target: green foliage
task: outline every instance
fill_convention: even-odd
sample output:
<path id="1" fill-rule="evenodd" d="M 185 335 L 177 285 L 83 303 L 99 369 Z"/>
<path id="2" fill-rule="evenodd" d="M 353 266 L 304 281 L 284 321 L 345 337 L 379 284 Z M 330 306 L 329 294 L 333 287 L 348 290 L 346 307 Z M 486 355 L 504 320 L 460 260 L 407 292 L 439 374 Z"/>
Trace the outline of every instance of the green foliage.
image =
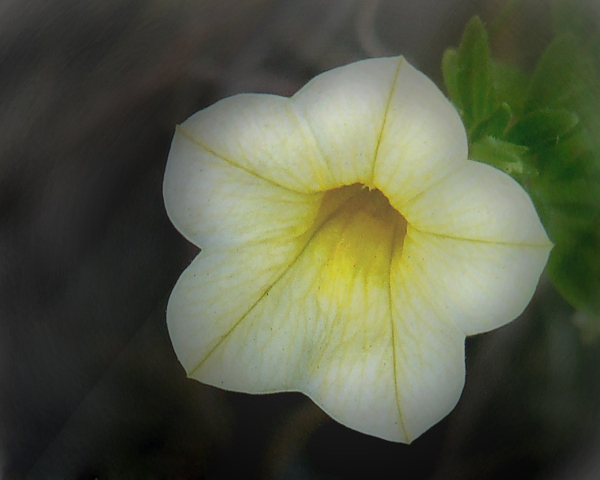
<path id="1" fill-rule="evenodd" d="M 451 50 L 444 55 L 443 64 L 444 76 L 448 85 L 453 87 L 449 89 L 452 99 L 460 110 L 466 127 L 469 132 L 482 121 L 488 118 L 496 108 L 496 97 L 493 82 L 492 68 L 487 33 L 484 26 L 479 17 L 474 17 L 467 25 L 457 52 Z"/>
<path id="2" fill-rule="evenodd" d="M 561 294 L 577 308 L 595 315 L 600 315 L 600 29 L 580 3 L 574 0 L 554 0 L 553 5 L 555 36 L 541 56 L 533 72 L 529 73 L 495 62 L 491 57 L 486 29 L 478 17 L 474 17 L 467 25 L 458 49 L 448 49 L 443 56 L 442 69 L 449 97 L 461 115 L 469 137 L 471 158 L 491 165 L 514 177 L 531 195 L 551 239 L 555 244 L 547 269 L 548 275 Z"/>
<path id="3" fill-rule="evenodd" d="M 530 85 L 530 76 L 524 72 L 514 67 L 493 62 L 492 65 L 492 70 L 498 101 L 509 105 L 514 114 L 518 116 L 523 114 L 525 103 Z"/>
<path id="4" fill-rule="evenodd" d="M 511 106 L 506 103 L 502 103 L 490 116 L 478 124 L 470 133 L 469 137 L 471 145 L 477 142 L 483 137 L 488 136 L 496 138 L 503 138 L 513 117 Z"/>
<path id="5" fill-rule="evenodd" d="M 532 175 L 536 173 L 533 167 L 526 162 L 526 155 L 528 151 L 528 147 L 513 144 L 488 135 L 475 143 L 471 144 L 470 155 L 472 159 L 491 165 L 516 178 Z"/>
<path id="6" fill-rule="evenodd" d="M 593 59 L 581 46 L 573 34 L 567 33 L 555 38 L 547 48 L 539 62 L 533 75 L 525 107 L 528 113 L 543 108 L 571 108 L 575 110 L 587 108 L 585 103 L 590 100 L 590 87 L 598 87 L 597 71 L 595 71 Z"/>
<path id="7" fill-rule="evenodd" d="M 461 114 L 462 117 L 463 106 L 458 87 L 458 79 L 457 81 L 458 73 L 458 53 L 455 49 L 449 48 L 443 53 L 442 64 L 442 71 L 446 88 L 450 99 Z"/>
<path id="8" fill-rule="evenodd" d="M 575 128 L 579 121 L 578 115 L 572 111 L 561 109 L 553 110 L 547 109 L 540 109 L 526 115 L 521 118 L 510 130 L 507 136 L 508 141 L 518 145 L 528 146 L 533 148 L 551 144 L 557 144 Z"/>

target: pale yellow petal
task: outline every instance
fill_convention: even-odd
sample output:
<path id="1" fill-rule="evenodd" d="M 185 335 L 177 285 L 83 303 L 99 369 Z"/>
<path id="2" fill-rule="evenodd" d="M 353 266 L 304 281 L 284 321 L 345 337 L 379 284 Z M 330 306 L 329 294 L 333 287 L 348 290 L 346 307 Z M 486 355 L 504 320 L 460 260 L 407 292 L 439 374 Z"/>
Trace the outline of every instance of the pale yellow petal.
<path id="1" fill-rule="evenodd" d="M 386 273 L 383 280 L 387 283 L 390 245 L 382 245 L 377 236 L 372 239 L 382 252 L 378 262 L 366 262 L 367 271 L 356 277 L 369 283 L 357 292 L 357 297 L 335 279 L 349 274 L 349 284 L 357 272 L 348 269 L 357 255 L 368 261 L 374 252 L 365 253 L 356 245 L 343 243 L 350 229 L 363 229 L 361 219 L 369 221 L 369 215 L 361 214 L 360 188 L 350 188 L 342 200 L 352 201 L 357 217 L 336 207 L 344 202 L 334 201 L 333 208 L 324 208 L 325 217 L 304 249 L 282 274 L 253 301 L 245 301 L 247 309 L 232 310 L 232 305 L 243 304 L 244 290 L 254 275 L 260 279 L 265 268 L 257 261 L 264 261 L 264 256 L 255 259 L 245 258 L 243 249 L 233 249 L 220 255 L 200 256 L 184 274 L 176 288 L 169 306 L 168 321 L 182 331 L 192 328 L 205 332 L 203 339 L 192 340 L 183 332 L 174 343 L 189 341 L 191 349 L 198 350 L 198 356 L 183 365 L 194 377 L 215 385 L 223 378 L 228 389 L 256 392 L 301 388 L 310 370 L 314 357 L 320 355 L 323 348 L 338 348 L 340 337 L 332 328 L 365 336 L 373 335 L 367 326 L 363 315 L 358 315 L 359 324 L 348 323 L 344 315 L 348 311 L 351 319 L 354 304 L 359 309 L 366 303 L 385 310 L 388 302 L 379 302 L 378 285 L 382 284 L 381 269 Z M 338 320 L 333 326 L 329 320 L 334 318 Z M 227 302 L 226 295 L 235 292 Z"/>
<path id="2" fill-rule="evenodd" d="M 238 167 L 209 152 L 179 131 L 174 140 L 166 171 L 164 185 L 165 204 L 171 220 L 184 235 L 203 250 L 180 278 L 170 298 L 167 315 L 170 334 L 178 358 L 188 370 L 201 362 L 205 351 L 214 347 L 222 336 L 256 303 L 302 251 L 316 222 L 323 194 L 302 194 L 288 190 Z"/>
<path id="3" fill-rule="evenodd" d="M 194 244 L 213 251 L 237 245 L 271 242 L 288 245 L 291 252 L 296 252 L 298 238 L 311 226 L 317 212 L 323 194 L 303 194 L 291 191 L 235 166 L 206 150 L 178 129 L 173 141 L 164 180 L 164 193 L 166 210 L 173 224 Z"/>
<path id="4" fill-rule="evenodd" d="M 204 363 L 214 350 L 218 350 L 225 339 L 236 338 L 241 342 L 234 346 L 234 351 L 239 350 L 241 360 L 243 352 L 253 346 L 244 339 L 239 339 L 239 325 L 259 303 L 270 295 L 270 289 L 287 269 L 297 252 L 294 244 L 283 244 L 274 245 L 263 243 L 250 248 L 224 250 L 215 253 L 201 252 L 180 277 L 170 297 L 167 310 L 167 323 L 172 343 L 178 358 L 188 373 L 196 377 L 198 372 L 203 372 Z M 220 372 L 223 381 L 217 376 L 211 384 L 234 390 L 228 377 L 236 373 L 237 367 L 229 372 Z M 259 327 L 259 333 L 265 334 L 269 330 L 272 319 L 267 318 Z M 258 355 L 247 368 L 258 369 L 263 361 Z"/>
<path id="5" fill-rule="evenodd" d="M 373 166 L 394 84 L 400 65 L 407 62 L 401 57 L 364 60 L 328 71 L 316 77 L 291 98 L 299 118 L 303 119 L 316 142 L 330 170 L 328 188 L 360 182 L 371 186 Z"/>
<path id="6" fill-rule="evenodd" d="M 395 207 L 401 211 L 406 202 L 420 193 L 425 191 L 461 165 L 468 156 L 468 144 L 464 127 L 458 114 L 450 103 L 432 81 L 405 61 L 401 61 L 400 66 L 386 113 L 386 117 L 374 166 L 373 185 L 383 191 Z"/>
<path id="7" fill-rule="evenodd" d="M 481 241 L 467 241 L 421 232 L 408 226 L 401 263 L 397 268 L 402 274 L 406 285 L 410 284 L 413 292 L 417 292 L 428 300 L 431 309 L 439 319 L 449 326 L 455 326 L 468 335 L 484 332 L 508 323 L 522 313 L 532 297 L 549 255 L 550 246 L 513 245 Z"/>
<path id="8" fill-rule="evenodd" d="M 403 206 L 402 212 L 412 226 L 421 231 L 454 238 L 469 239 L 518 245 L 536 245 L 542 247 L 542 251 L 549 251 L 551 244 L 540 221 L 530 198 L 518 183 L 509 176 L 488 165 L 472 161 L 468 161 L 460 168 Z"/>
<path id="9" fill-rule="evenodd" d="M 344 263 L 333 250 L 328 261 L 322 265 L 317 294 L 324 315 L 323 320 L 330 324 L 325 329 L 329 341 L 319 349 L 319 355 L 311 360 L 309 384 L 304 391 L 331 416 L 349 427 L 388 440 L 409 443 L 443 417 L 456 405 L 464 383 L 464 333 L 454 326 L 441 321 L 423 296 L 410 285 L 399 286 L 398 272 L 389 271 L 401 254 L 402 232 L 397 230 L 394 235 L 392 248 L 386 258 L 386 279 L 372 274 L 363 281 L 358 273 L 354 278 L 344 272 Z M 326 229 L 319 240 L 335 244 L 335 234 L 328 240 Z M 375 263 L 379 259 L 378 251 L 371 249 L 364 255 L 370 255 Z M 374 227 L 363 222 L 364 235 Z"/>
<path id="10" fill-rule="evenodd" d="M 180 129 L 202 148 L 245 170 L 291 190 L 305 193 L 326 189 L 328 170 L 323 164 L 323 160 L 310 132 L 305 132 L 303 123 L 299 121 L 290 99 L 273 95 L 259 94 L 240 94 L 222 100 L 192 116 L 181 125 Z"/>
<path id="11" fill-rule="evenodd" d="M 410 440 L 415 439 L 448 414 L 457 405 L 465 382 L 464 333 L 451 322 L 447 321 L 446 313 L 435 305 L 435 299 L 430 296 L 431 292 L 421 290 L 419 281 L 414 278 L 411 268 L 398 268 L 397 263 L 400 257 L 396 257 L 392 266 L 391 280 L 390 284 L 393 326 L 394 373 L 398 404 L 404 430 Z"/>

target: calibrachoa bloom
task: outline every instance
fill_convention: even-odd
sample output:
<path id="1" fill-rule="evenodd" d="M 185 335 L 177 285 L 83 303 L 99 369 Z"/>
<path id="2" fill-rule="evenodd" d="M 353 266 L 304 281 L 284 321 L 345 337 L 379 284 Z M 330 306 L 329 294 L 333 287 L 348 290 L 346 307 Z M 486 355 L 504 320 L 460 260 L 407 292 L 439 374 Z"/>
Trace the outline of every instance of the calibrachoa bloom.
<path id="1" fill-rule="evenodd" d="M 365 60 L 323 73 L 290 98 L 248 93 L 227 98 L 192 116 L 177 129 L 168 161 L 164 185 L 165 204 L 171 220 L 187 239 L 203 249 L 178 281 L 168 304 L 167 321 L 175 352 L 189 376 L 207 384 L 242 392 L 261 393 L 287 391 L 303 391 L 336 420 L 356 430 L 394 441 L 409 442 L 449 413 L 461 394 L 465 376 L 464 337 L 501 326 L 519 315 L 530 300 L 552 247 L 528 196 L 513 179 L 490 166 L 469 160 L 467 138 L 460 117 L 436 86 L 401 57 Z"/>

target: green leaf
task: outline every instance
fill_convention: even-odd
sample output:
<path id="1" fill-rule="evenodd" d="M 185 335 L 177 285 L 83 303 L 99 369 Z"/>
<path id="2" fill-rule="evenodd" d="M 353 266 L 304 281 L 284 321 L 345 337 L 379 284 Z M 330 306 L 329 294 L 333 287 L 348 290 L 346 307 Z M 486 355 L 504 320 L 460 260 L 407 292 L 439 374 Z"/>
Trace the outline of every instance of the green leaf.
<path id="1" fill-rule="evenodd" d="M 539 159 L 540 168 L 543 168 L 544 178 L 548 189 L 554 188 L 566 181 L 581 179 L 600 179 L 600 150 L 590 148 L 589 132 L 579 126 L 567 135 L 562 137 L 558 143 L 551 143 L 535 148 Z"/>
<path id="2" fill-rule="evenodd" d="M 594 62 L 580 47 L 576 38 L 571 34 L 565 34 L 552 41 L 542 56 L 533 75 L 524 112 L 529 113 L 542 109 L 569 109 L 581 114 L 580 109 L 587 110 L 591 104 L 595 106 L 599 105 L 598 94 L 598 74 L 594 70 Z"/>
<path id="3" fill-rule="evenodd" d="M 487 33 L 483 24 L 479 17 L 475 16 L 468 22 L 458 50 L 456 62 L 457 66 L 456 81 L 456 88 L 462 105 L 463 117 L 468 131 L 472 130 L 477 124 L 487 119 L 494 112 L 496 104 L 495 90 L 492 75 L 492 68 Z"/>
<path id="4" fill-rule="evenodd" d="M 535 175 L 537 171 L 526 161 L 526 156 L 528 148 L 497 139 L 490 136 L 486 136 L 481 140 L 471 145 L 470 158 L 490 165 L 501 170 L 510 175 L 515 177 Z"/>
<path id="5" fill-rule="evenodd" d="M 541 109 L 560 109 L 574 111 L 579 117 L 579 124 L 577 128 L 581 135 L 581 146 L 591 152 L 593 156 L 600 156 L 600 81 L 600 40 L 593 44 L 580 45 L 576 38 L 570 34 L 566 34 L 555 39 L 548 47 L 542 57 L 534 74 L 525 109 L 531 113 Z"/>
<path id="6" fill-rule="evenodd" d="M 584 178 L 579 178 L 562 182 L 554 182 L 545 194 L 545 200 L 550 208 L 555 211 L 566 213 L 574 219 L 579 218 L 600 219 L 600 182 Z"/>
<path id="7" fill-rule="evenodd" d="M 497 98 L 498 102 L 505 103 L 509 105 L 514 115 L 521 116 L 523 113 L 525 103 L 532 77 L 519 69 L 506 65 L 492 62 L 492 73 L 497 94 Z"/>
<path id="8" fill-rule="evenodd" d="M 579 122 L 579 117 L 574 112 L 562 109 L 554 110 L 539 110 L 529 114 L 524 117 L 511 128 L 507 135 L 507 139 L 513 143 L 530 147 L 534 147 L 550 143 L 556 144 L 565 136 L 575 128 Z"/>
<path id="9" fill-rule="evenodd" d="M 455 49 L 449 48 L 443 53 L 442 64 L 443 77 L 449 97 L 452 102 L 459 111 L 462 111 L 462 103 L 458 87 L 458 53 Z"/>
<path id="10" fill-rule="evenodd" d="M 598 238 L 598 228 L 572 235 L 568 241 L 559 239 L 551 254 L 547 268 L 547 272 L 551 280 L 562 296 L 574 306 L 582 311 L 596 315 L 600 315 L 600 238 Z"/>
<path id="11" fill-rule="evenodd" d="M 502 138 L 504 135 L 512 118 L 512 112 L 510 106 L 506 103 L 502 103 L 498 109 L 486 120 L 478 124 L 471 133 L 470 138 L 471 143 L 474 143 L 478 141 L 486 135 L 497 138 Z"/>
<path id="12" fill-rule="evenodd" d="M 573 172 L 568 174 L 566 180 L 556 176 L 548 178 L 546 174 L 537 177 L 530 183 L 542 221 L 550 237 L 555 244 L 548 263 L 547 272 L 552 282 L 564 298 L 576 308 L 596 315 L 600 314 L 600 178 L 589 178 L 581 173 L 583 159 L 571 159 Z M 568 166 L 562 172 L 567 173 Z"/>

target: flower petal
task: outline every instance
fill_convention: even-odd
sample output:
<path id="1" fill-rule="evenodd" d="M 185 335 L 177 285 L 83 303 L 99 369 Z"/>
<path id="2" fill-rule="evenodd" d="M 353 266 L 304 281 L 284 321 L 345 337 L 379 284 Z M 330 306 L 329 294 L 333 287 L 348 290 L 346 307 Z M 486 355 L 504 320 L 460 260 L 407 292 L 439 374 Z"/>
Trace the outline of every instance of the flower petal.
<path id="1" fill-rule="evenodd" d="M 318 227 L 302 252 L 286 271 L 253 301 L 248 299 L 253 278 L 262 279 L 269 275 L 263 266 L 237 250 L 199 257 L 178 282 L 169 303 L 168 322 L 175 349 L 189 375 L 203 382 L 231 390 L 258 393 L 292 390 L 303 391 L 334 418 L 351 428 L 390 440 L 408 442 L 441 418 L 456 402 L 464 380 L 463 333 L 450 323 L 430 321 L 430 312 L 421 313 L 425 300 L 410 298 L 410 290 L 391 300 L 389 271 L 392 250 L 403 234 L 394 228 L 386 229 L 390 220 L 363 209 L 360 193 L 345 203 L 343 208 L 330 214 Z M 356 238 L 369 242 L 368 252 L 357 249 Z"/>
<path id="2" fill-rule="evenodd" d="M 294 191 L 307 193 L 327 189 L 329 171 L 323 164 L 323 160 L 310 132 L 305 132 L 305 126 L 299 121 L 290 99 L 273 95 L 259 94 L 241 94 L 223 99 L 209 107 L 196 113 L 181 125 L 180 130 L 203 149 L 255 175 Z"/>
<path id="3" fill-rule="evenodd" d="M 163 186 L 168 215 L 185 236 L 204 249 L 180 278 L 169 300 L 167 322 L 175 351 L 189 375 L 205 383 L 237 391 L 257 393 L 293 390 L 303 391 L 334 418 L 352 428 L 389 440 L 409 442 L 447 414 L 457 402 L 464 383 L 464 336 L 498 327 L 519 315 L 529 301 L 552 248 L 529 198 L 514 180 L 488 166 L 467 160 L 467 138 L 458 114 L 433 83 L 400 57 L 363 61 L 319 75 L 290 99 L 267 95 L 241 95 L 223 100 L 191 117 L 176 131 Z"/>
<path id="4" fill-rule="evenodd" d="M 393 325 L 393 343 L 395 380 L 398 408 L 406 435 L 409 440 L 416 438 L 447 415 L 457 404 L 464 386 L 465 376 L 464 344 L 465 334 L 451 322 L 447 322 L 441 311 L 432 307 L 430 293 L 421 290 L 410 269 L 396 268 L 392 264 L 391 281 L 390 285 Z M 393 262 L 398 262 L 399 256 Z"/>
<path id="5" fill-rule="evenodd" d="M 396 269 L 402 272 L 405 284 L 411 283 L 413 291 L 428 299 L 430 309 L 440 321 L 458 328 L 467 335 L 485 332 L 503 325 L 520 315 L 531 299 L 548 258 L 550 246 L 515 245 L 480 241 L 463 240 L 421 232 L 408 226 L 401 263 Z"/>
<path id="6" fill-rule="evenodd" d="M 256 304 L 268 294 L 270 288 L 286 269 L 290 262 L 290 254 L 293 249 L 285 245 L 273 246 L 262 243 L 251 249 L 242 249 L 237 252 L 235 248 L 215 253 L 201 252 L 180 277 L 170 297 L 167 310 L 167 322 L 172 344 L 179 360 L 190 375 L 197 371 L 215 348 L 236 329 L 238 323 L 253 309 Z M 223 382 L 215 381 L 214 385 L 228 387 L 227 374 Z"/>
<path id="7" fill-rule="evenodd" d="M 188 137 L 184 132 L 178 130 L 173 141 L 164 180 L 165 205 L 170 219 L 186 238 L 196 245 L 213 251 L 237 245 L 271 242 L 278 244 L 288 244 L 291 259 L 298 248 L 299 237 L 304 234 L 313 222 L 323 194 L 300 194 L 274 184 L 236 166 L 211 153 Z"/>
<path id="8" fill-rule="evenodd" d="M 394 384 L 388 285 L 378 277 L 360 276 L 347 283 L 345 288 L 334 278 L 337 270 L 329 261 L 339 246 L 340 222 L 326 222 L 289 270 L 246 311 L 231 312 L 231 302 L 237 303 L 239 289 L 230 283 L 230 275 L 219 273 L 223 267 L 231 271 L 230 259 L 221 266 L 214 264 L 207 258 L 200 258 L 182 277 L 171 297 L 168 314 L 169 328 L 176 351 L 189 375 L 205 383 L 236 391 L 258 393 L 291 390 L 300 390 L 307 394 L 336 419 L 356 429 L 385 438 L 406 441 L 399 419 Z M 332 283 L 340 301 L 351 300 L 342 311 L 330 303 Z M 214 271 L 222 279 L 209 278 Z M 230 292 L 232 298 L 225 298 L 225 292 Z"/>
<path id="9" fill-rule="evenodd" d="M 283 188 L 233 165 L 221 158 L 210 153 L 179 131 L 174 139 L 164 182 L 165 203 L 169 216 L 175 225 L 189 240 L 204 249 L 181 276 L 170 298 L 167 315 L 169 330 L 175 350 L 182 364 L 189 370 L 202 361 L 203 352 L 211 349 L 219 340 L 261 297 L 301 252 L 316 221 L 323 194 L 301 194 Z M 210 323 L 205 323 L 205 317 L 210 317 Z"/>
<path id="10" fill-rule="evenodd" d="M 420 193 L 425 191 L 460 166 L 468 156 L 468 145 L 465 129 L 456 110 L 432 81 L 405 61 L 401 61 L 385 117 L 385 124 L 382 131 L 373 172 L 373 185 L 386 194 L 392 204 L 401 212 L 405 203 Z"/>
<path id="11" fill-rule="evenodd" d="M 421 231 L 454 238 L 519 245 L 532 245 L 541 247 L 545 251 L 549 251 L 552 245 L 547 236 L 529 197 L 519 184 L 509 176 L 488 165 L 473 161 L 463 162 L 463 166 L 403 206 L 401 211 L 412 227 Z"/>
<path id="12" fill-rule="evenodd" d="M 407 63 L 402 57 L 371 59 L 360 61 L 328 71 L 314 78 L 291 98 L 299 115 L 306 123 L 321 152 L 330 171 L 331 180 L 328 184 L 328 189 L 359 182 L 370 185 L 372 180 L 373 164 L 376 155 L 389 102 L 400 64 Z"/>

